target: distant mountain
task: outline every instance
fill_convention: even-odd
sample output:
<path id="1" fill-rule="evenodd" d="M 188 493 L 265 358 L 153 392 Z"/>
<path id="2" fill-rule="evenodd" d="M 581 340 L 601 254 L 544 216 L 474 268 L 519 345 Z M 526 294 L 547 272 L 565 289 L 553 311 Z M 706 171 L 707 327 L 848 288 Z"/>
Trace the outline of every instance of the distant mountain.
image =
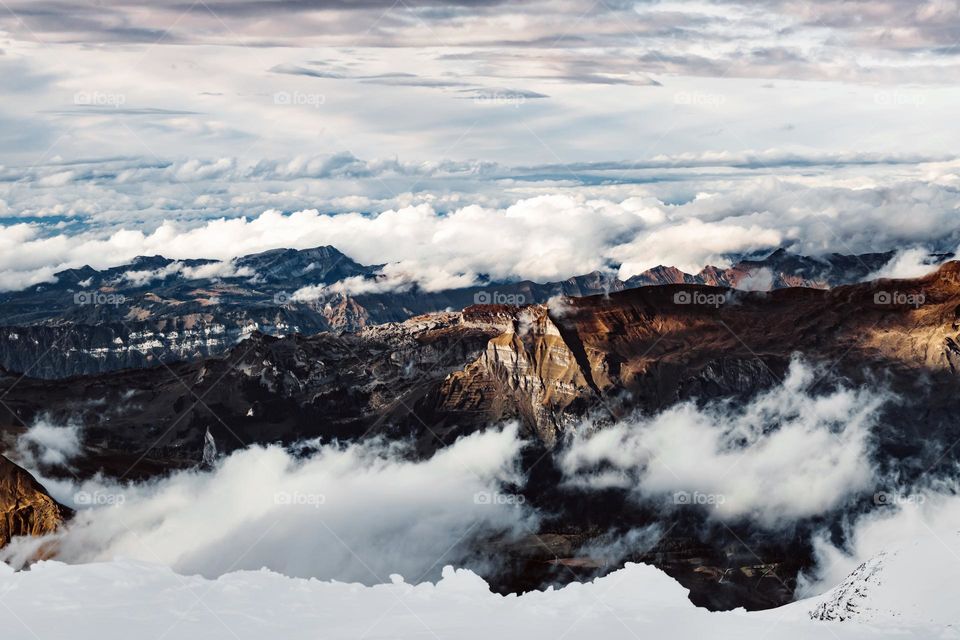
<path id="1" fill-rule="evenodd" d="M 413 286 L 385 291 L 378 267 L 361 265 L 330 245 L 304 250 L 276 249 L 224 262 L 203 259 L 173 260 L 160 256 L 141 256 L 126 265 L 98 271 L 88 266 L 59 272 L 55 282 L 0 296 L 0 365 L 8 370 L 52 378 L 204 358 L 223 353 L 254 332 L 274 335 L 358 332 L 366 326 L 403 321 L 414 316 L 447 309 L 458 310 L 476 303 L 542 303 L 557 295 L 580 297 L 653 285 L 685 283 L 756 289 L 774 289 L 795 286 L 822 288 L 859 281 L 891 260 L 892 252 L 849 256 L 834 254 L 821 258 L 802 257 L 780 250 L 763 259 L 742 261 L 729 268 L 706 267 L 699 274 L 688 274 L 671 267 L 658 267 L 624 281 L 598 271 L 557 282 L 494 282 L 487 285 L 431 292 Z M 293 297 L 300 289 L 312 292 L 310 296 Z M 351 287 L 332 286 L 349 279 Z"/>
<path id="2" fill-rule="evenodd" d="M 803 287 L 824 289 L 839 285 L 860 282 L 889 262 L 895 256 L 894 252 L 872 253 L 856 255 L 830 254 L 820 257 L 808 257 L 791 253 L 784 249 L 779 249 L 765 258 L 758 260 L 742 260 L 728 268 L 708 266 L 696 274 L 685 273 L 673 267 L 657 266 L 627 280 L 625 288 L 657 284 L 698 284 L 755 290 L 767 290 L 794 287 Z"/>

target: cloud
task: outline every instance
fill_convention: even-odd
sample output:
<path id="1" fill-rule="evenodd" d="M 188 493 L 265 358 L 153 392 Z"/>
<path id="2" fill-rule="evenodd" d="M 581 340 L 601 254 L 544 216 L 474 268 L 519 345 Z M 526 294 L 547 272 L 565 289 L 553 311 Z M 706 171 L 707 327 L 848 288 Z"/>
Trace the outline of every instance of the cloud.
<path id="1" fill-rule="evenodd" d="M 639 235 L 636 240 L 613 248 L 608 254 L 620 264 L 619 275 L 624 280 L 654 266 L 663 265 L 676 267 L 684 271 L 696 273 L 707 264 L 724 265 L 729 263 L 728 255 L 751 252 L 778 246 L 786 239 L 778 229 L 766 229 L 756 225 L 709 223 L 694 219 Z"/>
<path id="2" fill-rule="evenodd" d="M 774 275 L 771 269 L 765 267 L 752 272 L 743 278 L 737 283 L 736 288 L 747 291 L 770 291 L 773 287 L 774 279 Z"/>
<path id="3" fill-rule="evenodd" d="M 849 498 L 873 486 L 870 432 L 886 395 L 875 391 L 844 389 L 813 396 L 811 389 L 818 376 L 816 370 L 795 359 L 782 385 L 761 394 L 742 407 L 720 401 L 701 408 L 689 402 L 674 406 L 653 417 L 628 420 L 594 432 L 587 428 L 577 432 L 559 460 L 568 485 L 588 489 L 618 488 L 630 491 L 638 501 L 657 501 L 661 504 L 701 505 L 711 517 L 726 522 L 749 521 L 769 528 L 840 509 Z"/>
<path id="4" fill-rule="evenodd" d="M 900 250 L 890 261 L 880 269 L 866 277 L 865 280 L 871 280 L 883 278 L 901 279 L 918 278 L 928 274 L 935 270 L 942 260 L 931 257 L 931 251 L 922 247 Z"/>
<path id="5" fill-rule="evenodd" d="M 860 178 L 815 174 L 757 177 L 749 168 L 735 178 L 705 179 L 695 173 L 681 183 L 650 186 L 593 184 L 582 174 L 582 184 L 504 182 L 497 168 L 484 163 L 404 163 L 396 160 L 363 161 L 348 153 L 248 164 L 230 158 L 160 165 L 123 160 L 98 168 L 81 164 L 60 164 L 52 173 L 66 194 L 74 183 L 86 196 L 72 202 L 73 208 L 128 201 L 139 188 L 155 210 L 147 213 L 97 212 L 87 225 L 69 217 L 60 197 L 51 193 L 43 197 L 56 204 L 41 212 L 10 201 L 7 208 L 39 217 L 0 228 L 0 288 L 10 290 L 52 280 L 56 271 L 88 264 L 97 268 L 119 266 L 139 255 L 162 255 L 177 261 L 200 257 L 224 262 L 240 255 L 282 247 L 305 248 L 332 244 L 358 262 L 383 265 L 380 279 L 340 283 L 339 287 L 356 291 L 407 289 L 415 284 L 427 290 L 468 286 L 493 280 L 555 281 L 600 270 L 627 278 L 660 264 L 695 272 L 710 264 L 724 268 L 743 255 L 769 251 L 782 246 L 807 255 L 863 253 L 901 249 L 905 251 L 884 274 L 922 273 L 917 245 L 948 253 L 960 246 L 960 231 L 954 222 L 960 201 L 951 179 L 957 163 L 929 163 L 918 177 L 872 178 L 866 186 Z M 361 179 L 375 184 L 400 175 L 431 183 L 438 189 L 387 198 L 395 206 L 374 211 L 301 209 L 288 214 L 271 208 L 251 217 L 235 217 L 237 207 L 257 200 L 237 185 L 265 180 L 264 193 L 278 180 L 301 181 L 289 194 L 319 178 L 343 185 Z M 119 182 L 117 198 L 92 196 L 99 181 Z M 343 206 L 373 206 L 371 198 L 338 196 L 328 199 Z M 181 187 L 188 203 L 157 195 Z M 461 193 L 442 186 L 444 180 L 472 184 Z M 619 162 L 592 168 L 598 172 L 619 171 Z M 744 158 L 720 156 L 710 162 L 739 162 Z M 510 185 L 510 189 L 490 195 L 491 185 Z M 219 185 L 237 191 L 225 197 Z M 149 274 L 134 274 L 139 278 L 161 277 Z M 694 164 L 705 158 L 682 160 Z"/>
<path id="6" fill-rule="evenodd" d="M 162 280 L 177 275 L 189 280 L 200 279 L 245 277 L 252 277 L 256 275 L 252 268 L 246 267 L 238 268 L 234 262 L 229 261 L 218 261 L 191 266 L 181 261 L 174 261 L 159 269 L 147 270 L 135 270 L 124 272 L 120 277 L 134 286 L 145 286 L 155 281 Z"/>
<path id="7" fill-rule="evenodd" d="M 74 237 L 63 236 L 43 237 L 36 226 L 21 225 L 0 229 L 0 246 L 20 254 L 0 256 L 0 274 L 9 271 L 20 272 L 23 284 L 40 281 L 51 272 L 47 264 L 104 266 L 140 255 L 162 254 L 175 260 L 199 255 L 220 260 L 277 247 L 303 248 L 331 244 L 365 264 L 392 263 L 382 268 L 389 281 L 416 282 L 430 290 L 473 284 L 483 273 L 495 279 L 525 277 L 541 280 L 564 278 L 602 268 L 605 246 L 616 238 L 644 227 L 643 218 L 613 203 L 578 200 L 562 196 L 546 196 L 521 201 L 503 210 L 469 206 L 443 215 L 428 205 L 411 206 L 370 216 L 358 214 L 329 215 L 310 210 L 286 215 L 270 210 L 253 219 L 240 218 L 215 220 L 191 229 L 167 221 L 152 232 L 120 230 L 107 237 L 92 232 Z"/>
<path id="8" fill-rule="evenodd" d="M 82 427 L 75 424 L 58 425 L 53 422 L 46 416 L 41 416 L 18 438 L 14 455 L 25 466 L 36 468 L 48 468 L 53 467 L 70 468 L 70 463 L 82 452 Z"/>
<path id="9" fill-rule="evenodd" d="M 275 446 L 256 446 L 228 456 L 212 472 L 182 471 L 150 483 L 123 485 L 91 481 L 80 484 L 43 480 L 56 498 L 81 510 L 67 528 L 54 536 L 57 558 L 72 563 L 106 560 L 118 556 L 163 563 L 179 571 L 214 577 L 229 571 L 267 567 L 291 576 L 378 583 L 397 572 L 415 581 L 438 578 L 443 564 L 485 568 L 492 560 L 474 555 L 475 540 L 491 535 L 514 536 L 536 528 L 536 516 L 514 502 L 487 499 L 523 481 L 516 466 L 522 445 L 516 425 L 466 436 L 424 461 L 413 460 L 403 445 L 379 441 L 340 446 L 305 444 L 297 455 Z M 3 551 L 3 557 L 17 565 L 50 540 L 22 539 Z"/>
<path id="10" fill-rule="evenodd" d="M 696 3 L 606 3 L 589 7 L 580 2 L 534 0 L 523 3 L 412 1 L 399 6 L 378 0 L 359 2 L 210 2 L 201 9 L 173 0 L 139 8 L 120 3 L 65 7 L 51 0 L 10 0 L 9 16 L 0 16 L 0 27 L 15 39 L 51 43 L 149 43 L 153 45 L 226 44 L 295 47 L 451 47 L 454 42 L 461 51 L 451 54 L 506 75 L 533 78 L 545 76 L 568 82 L 624 82 L 629 71 L 677 75 L 816 79 L 820 80 L 894 78 L 935 82 L 956 72 L 949 51 L 960 33 L 960 14 L 948 3 L 933 0 L 911 3 L 895 0 L 849 3 L 840 8 L 824 0 L 800 4 L 778 0 L 747 4 L 738 2 Z"/>

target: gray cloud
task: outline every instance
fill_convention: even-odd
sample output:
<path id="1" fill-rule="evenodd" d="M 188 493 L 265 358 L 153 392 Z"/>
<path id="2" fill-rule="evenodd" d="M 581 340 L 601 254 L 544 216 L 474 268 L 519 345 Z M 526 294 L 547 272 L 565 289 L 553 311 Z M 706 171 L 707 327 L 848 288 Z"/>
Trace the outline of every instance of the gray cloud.
<path id="1" fill-rule="evenodd" d="M 639 74 L 678 73 L 688 75 L 889 80 L 896 77 L 913 81 L 936 82 L 958 73 L 954 46 L 960 36 L 960 10 L 934 0 L 908 2 L 901 0 L 796 3 L 774 0 L 748 5 L 730 1 L 688 6 L 671 3 L 593 3 L 577 0 L 550 2 L 539 0 L 521 3 L 420 0 L 397 4 L 386 0 L 342 1 L 274 1 L 216 2 L 197 5 L 181 2 L 152 3 L 147 10 L 127 2 L 102 2 L 88 5 L 46 1 L 10 0 L 10 12 L 0 18 L 0 27 L 25 40 L 101 43 L 162 44 L 207 43 L 276 46 L 468 47 L 475 51 L 455 52 L 492 67 L 503 66 L 503 54 L 528 49 L 544 60 L 570 65 L 570 49 L 577 50 L 579 70 L 548 75 L 554 78 L 587 83 L 630 83 L 626 78 L 609 75 L 611 66 L 630 67 Z M 526 25 L 521 33 L 510 29 L 510 16 L 522 15 Z M 542 78 L 533 68 L 521 77 Z M 703 54 L 703 43 L 712 43 L 711 54 Z M 883 53 L 870 59 L 857 53 Z"/>

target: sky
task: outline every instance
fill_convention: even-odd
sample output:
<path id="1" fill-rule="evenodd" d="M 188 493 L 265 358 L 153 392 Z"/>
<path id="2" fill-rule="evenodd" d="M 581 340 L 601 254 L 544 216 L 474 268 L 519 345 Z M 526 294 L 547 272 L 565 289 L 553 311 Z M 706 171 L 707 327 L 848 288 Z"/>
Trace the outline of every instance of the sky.
<path id="1" fill-rule="evenodd" d="M 231 258 L 240 250 L 336 243 L 361 262 L 396 262 L 409 281 L 470 282 L 485 268 L 516 278 L 567 277 L 599 268 L 627 276 L 661 263 L 692 269 L 784 245 L 807 254 L 956 249 L 959 130 L 952 124 L 960 101 L 960 3 L 939 0 L 698 2 L 361 0 L 117 1 L 4 0 L 0 9 L 0 225 L 0 288 L 9 290 L 52 279 L 59 269 L 84 265 L 114 266 L 142 253 L 163 253 L 171 233 L 205 239 L 170 248 L 179 257 Z M 571 227 L 564 222 L 584 208 L 634 216 L 612 232 L 604 221 Z M 539 245 L 531 249 L 508 242 L 518 215 Z M 416 240 L 405 251 L 385 244 L 370 228 Z M 451 248 L 441 230 L 459 212 L 458 245 Z M 474 232 L 500 229 L 502 238 L 471 246 Z M 324 225 L 289 217 L 314 210 Z M 244 220 L 234 236 L 223 231 L 228 220 Z M 287 232 L 264 234 L 252 226 L 267 214 L 262 226 Z M 443 263 L 428 257 L 446 242 Z M 592 254 L 570 251 L 582 238 Z"/>

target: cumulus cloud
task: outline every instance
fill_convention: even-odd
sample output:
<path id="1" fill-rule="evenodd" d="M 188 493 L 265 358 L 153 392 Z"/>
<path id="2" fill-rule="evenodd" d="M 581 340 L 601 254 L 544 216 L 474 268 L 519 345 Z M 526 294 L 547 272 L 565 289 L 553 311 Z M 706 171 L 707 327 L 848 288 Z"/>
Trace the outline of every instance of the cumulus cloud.
<path id="1" fill-rule="evenodd" d="M 643 271 L 657 264 L 676 267 L 684 271 L 696 273 L 708 264 L 729 265 L 729 255 L 778 246 L 785 238 L 779 229 L 765 229 L 756 225 L 731 224 L 719 222 L 709 223 L 698 220 L 688 220 L 668 227 L 657 229 L 638 236 L 636 240 L 613 248 L 610 255 L 620 263 L 619 274 L 621 278 L 626 279 Z"/>
<path id="2" fill-rule="evenodd" d="M 559 460 L 569 485 L 593 490 L 613 487 L 630 490 L 638 500 L 656 500 L 705 505 L 711 517 L 726 521 L 748 520 L 769 527 L 797 519 L 823 514 L 843 505 L 850 497 L 871 487 L 874 477 L 871 461 L 870 431 L 886 395 L 871 390 L 842 388 L 819 396 L 809 392 L 817 377 L 815 369 L 797 360 L 780 386 L 762 393 L 741 408 L 729 403 L 715 403 L 700 409 L 692 403 L 679 404 L 653 417 L 630 420 L 596 431 L 580 429 Z"/>
<path id="3" fill-rule="evenodd" d="M 39 222 L 10 224 L 0 229 L 0 288 L 10 290 L 52 280 L 57 270 L 89 264 L 97 268 L 120 265 L 139 255 L 162 254 L 172 259 L 207 258 L 226 263 L 181 269 L 183 274 L 243 275 L 230 270 L 229 260 L 237 256 L 280 247 L 306 248 L 331 244 L 361 263 L 383 265 L 380 278 L 340 283 L 341 290 L 362 291 L 410 288 L 415 284 L 428 290 L 468 286 L 489 280 L 529 279 L 549 282 L 599 270 L 626 278 L 661 264 L 696 272 L 708 264 L 725 267 L 740 255 L 785 246 L 804 254 L 871 252 L 925 243 L 931 250 L 953 251 L 960 242 L 955 216 L 960 203 L 952 186 L 910 179 L 865 188 L 809 176 L 802 178 L 754 178 L 703 183 L 695 195 L 678 202 L 644 188 L 599 189 L 588 187 L 542 189 L 547 193 L 510 200 L 504 206 L 418 197 L 403 205 L 374 213 L 303 210 L 287 213 L 271 209 L 254 216 L 185 220 L 170 217 L 151 227 L 123 224 L 106 226 L 106 230 L 56 229 Z M 921 273 L 923 259 L 918 249 L 907 249 L 881 275 Z M 130 276 L 146 282 L 179 268 L 172 265 L 159 273 L 137 273 Z M 904 210 L 910 210 L 910 224 L 904 224 Z"/>
<path id="4" fill-rule="evenodd" d="M 173 222 L 165 222 L 150 234 L 139 230 L 120 230 L 107 237 L 90 233 L 74 237 L 40 235 L 36 226 L 18 225 L 0 230 L 0 246 L 14 251 L 20 245 L 20 262 L 9 253 L 0 259 L 0 273 L 19 272 L 22 284 L 41 281 L 50 274 L 49 264 L 102 266 L 143 254 L 162 254 L 171 258 L 205 257 L 224 259 L 281 246 L 303 248 L 331 244 L 366 265 L 388 263 L 382 270 L 389 282 L 416 282 L 428 290 L 470 285 L 482 275 L 497 279 L 521 277 L 542 280 L 563 278 L 603 268 L 605 247 L 625 235 L 633 235 L 646 225 L 641 217 L 617 203 L 555 195 L 522 200 L 502 210 L 472 205 L 444 214 L 425 204 L 386 211 L 377 215 L 347 214 L 334 215 L 308 210 L 287 215 L 270 210 L 254 218 L 218 219 L 188 230 Z"/>
<path id="5" fill-rule="evenodd" d="M 411 460 L 403 445 L 374 442 L 348 445 L 308 445 L 297 455 L 275 446 L 249 448 L 221 460 L 212 472 L 185 471 L 145 484 L 121 485 L 91 481 L 80 484 L 44 480 L 55 497 L 81 510 L 66 529 L 54 537 L 57 558 L 70 562 L 89 562 L 121 556 L 168 564 L 179 571 L 215 576 L 234 570 L 267 567 L 288 575 L 376 583 L 397 572 L 411 579 L 436 579 L 445 563 L 484 568 L 486 559 L 474 555 L 472 542 L 484 537 L 520 535 L 536 525 L 536 517 L 517 502 L 488 499 L 523 481 L 517 467 L 522 442 L 516 425 L 466 436 L 424 461 Z M 19 565 L 49 540 L 22 539 L 4 551 L 4 559 Z"/>

